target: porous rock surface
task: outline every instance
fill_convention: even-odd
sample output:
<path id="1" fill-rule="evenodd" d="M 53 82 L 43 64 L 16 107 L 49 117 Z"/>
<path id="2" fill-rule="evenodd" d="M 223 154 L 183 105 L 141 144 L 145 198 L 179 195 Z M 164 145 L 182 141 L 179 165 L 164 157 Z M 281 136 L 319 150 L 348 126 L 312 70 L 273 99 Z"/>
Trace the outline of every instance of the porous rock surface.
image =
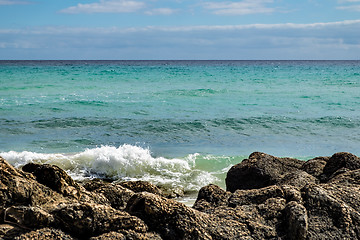
<path id="1" fill-rule="evenodd" d="M 226 179 L 226 190 L 212 184 L 202 187 L 192 208 L 172 199 L 151 183 L 141 181 L 113 183 L 100 180 L 90 180 L 80 183 L 74 181 L 59 167 L 51 165 L 28 164 L 17 170 L 0 157 L 0 239 L 89 239 L 93 240 L 112 239 L 156 239 L 323 239 L 360 239 L 360 158 L 350 153 L 337 153 L 330 157 L 320 157 L 304 161 L 288 158 L 279 158 L 263 153 L 255 152 L 240 163 L 233 166 L 228 172 Z"/>

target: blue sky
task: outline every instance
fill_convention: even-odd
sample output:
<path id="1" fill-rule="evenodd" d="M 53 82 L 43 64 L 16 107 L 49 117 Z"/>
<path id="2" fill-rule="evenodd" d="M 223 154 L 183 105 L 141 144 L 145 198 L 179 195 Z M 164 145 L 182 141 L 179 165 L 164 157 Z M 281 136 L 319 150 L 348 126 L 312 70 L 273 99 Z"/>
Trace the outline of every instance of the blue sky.
<path id="1" fill-rule="evenodd" d="M 244 0 L 240 1 L 192 0 L 81 0 L 77 1 L 67 0 L 0 0 L 0 59 L 238 59 L 242 60 L 255 59 L 360 59 L 360 0 Z"/>

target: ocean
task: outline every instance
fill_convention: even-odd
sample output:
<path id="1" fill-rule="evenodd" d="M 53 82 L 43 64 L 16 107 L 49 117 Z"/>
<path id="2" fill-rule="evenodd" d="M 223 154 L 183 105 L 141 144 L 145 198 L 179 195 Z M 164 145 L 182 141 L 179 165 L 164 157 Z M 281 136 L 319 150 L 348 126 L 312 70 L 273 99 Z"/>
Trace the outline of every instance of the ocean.
<path id="1" fill-rule="evenodd" d="M 18 168 L 29 162 L 56 164 L 66 170 L 73 178 L 80 180 L 99 177 L 112 179 L 116 181 L 131 180 L 146 180 L 163 187 L 190 194 L 210 183 L 225 187 L 224 179 L 229 168 L 256 150 L 277 156 L 309 159 L 316 156 L 330 156 L 336 152 L 345 151 L 360 155 L 360 61 L 0 61 L 0 155 Z"/>

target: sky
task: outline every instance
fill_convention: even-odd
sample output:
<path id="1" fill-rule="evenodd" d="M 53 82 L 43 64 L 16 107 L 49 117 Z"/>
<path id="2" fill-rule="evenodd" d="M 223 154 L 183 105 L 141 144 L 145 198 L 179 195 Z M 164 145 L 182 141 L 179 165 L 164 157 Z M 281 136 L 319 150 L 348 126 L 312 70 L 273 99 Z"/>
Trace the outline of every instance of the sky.
<path id="1" fill-rule="evenodd" d="M 115 60 L 156 60 L 160 59 L 215 60 L 360 60 L 360 0 L 243 0 L 239 1 L 171 0 L 41 0 L 0 0 L 0 60 L 64 60 L 68 59 Z"/>

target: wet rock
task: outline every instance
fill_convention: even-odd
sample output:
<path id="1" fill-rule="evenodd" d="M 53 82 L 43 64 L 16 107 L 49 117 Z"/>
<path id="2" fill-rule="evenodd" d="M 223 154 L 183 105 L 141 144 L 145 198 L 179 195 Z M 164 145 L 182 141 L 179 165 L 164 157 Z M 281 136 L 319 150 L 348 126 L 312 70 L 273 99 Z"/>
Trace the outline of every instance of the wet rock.
<path id="1" fill-rule="evenodd" d="M 287 229 L 287 235 L 289 239 L 294 240 L 305 240 L 308 232 L 308 219 L 307 212 L 306 208 L 302 205 L 294 201 L 290 201 L 286 206 L 284 211 L 285 213 L 285 222 Z"/>
<path id="2" fill-rule="evenodd" d="M 54 165 L 45 164 L 41 165 L 41 164 L 30 163 L 23 166 L 22 170 L 33 174 L 38 182 L 65 196 L 72 196 L 76 198 L 80 198 L 80 187 L 65 171 L 58 167 Z"/>
<path id="3" fill-rule="evenodd" d="M 107 239 L 116 240 L 126 240 L 126 236 L 124 234 L 117 232 L 107 232 L 109 233 L 105 233 L 99 236 L 93 237 L 92 237 L 88 240 L 109 240 Z"/>
<path id="4" fill-rule="evenodd" d="M 329 186 L 309 185 L 303 189 L 304 206 L 307 210 L 308 216 L 308 229 L 307 238 L 310 239 L 360 239 L 360 217 L 359 208 L 354 209 L 341 199 L 340 199 L 331 192 L 340 190 Z M 357 192 L 355 197 L 358 201 L 360 198 L 359 192 Z"/>
<path id="5" fill-rule="evenodd" d="M 49 226 L 53 223 L 54 219 L 52 215 L 42 209 L 38 207 L 18 206 L 11 206 L 13 207 L 6 208 L 3 212 L 4 217 L 3 218 L 6 222 L 15 224 L 18 226 L 22 226 L 28 228 L 34 228 L 45 227 Z"/>
<path id="6" fill-rule="evenodd" d="M 128 204 L 127 211 L 132 214 L 137 216 L 145 221 L 151 229 L 159 233 L 163 239 L 239 239 L 249 237 L 250 232 L 245 225 L 235 221 L 220 219 L 215 216 L 203 213 L 188 207 L 184 204 L 149 193 L 143 192 L 134 195 L 130 200 Z"/>
<path id="7" fill-rule="evenodd" d="M 316 157 L 318 158 L 311 159 L 307 161 L 304 162 L 301 168 L 301 170 L 302 170 L 315 177 L 318 178 L 323 174 L 323 170 L 329 159 L 329 157 Z"/>
<path id="8" fill-rule="evenodd" d="M 120 185 L 108 184 L 106 184 L 92 192 L 97 196 L 100 195 L 100 194 L 104 196 L 112 207 L 119 210 L 124 210 L 129 200 L 134 194 L 134 192 Z"/>
<path id="9" fill-rule="evenodd" d="M 99 235 L 107 232 L 121 230 L 133 230 L 139 232 L 147 232 L 147 227 L 142 220 L 125 212 L 117 210 L 111 207 L 97 204 L 79 203 L 74 204 L 67 204 L 59 207 L 51 212 L 54 216 L 56 225 L 61 227 L 65 231 L 69 232 L 78 237 L 90 237 Z"/>
<path id="10" fill-rule="evenodd" d="M 111 183 L 100 180 L 89 180 L 81 184 L 76 183 L 63 171 L 55 166 L 31 164 L 25 167 L 26 172 L 13 167 L 0 157 L 0 239 L 89 239 L 93 240 L 110 239 L 265 239 L 360 239 L 360 177 L 359 158 L 349 153 L 338 153 L 330 157 L 320 157 L 305 161 L 287 158 L 279 158 L 259 152 L 250 155 L 248 159 L 230 169 L 226 179 L 227 191 L 213 184 L 201 188 L 193 208 L 187 206 L 174 200 L 165 198 L 163 192 L 154 185 L 141 181 L 125 183 Z"/>
<path id="11" fill-rule="evenodd" d="M 127 181 L 125 182 L 121 182 L 116 184 L 131 190 L 136 193 L 139 192 L 147 192 L 163 196 L 162 190 L 155 185 L 151 183 L 144 181 Z"/>
<path id="12" fill-rule="evenodd" d="M 71 236 L 65 233 L 60 230 L 51 228 L 44 228 L 42 229 L 34 230 L 16 237 L 15 236 L 14 240 L 48 240 L 52 239 L 61 240 L 76 240 L 76 238 L 74 238 Z"/>
<path id="13" fill-rule="evenodd" d="M 243 160 L 242 162 L 234 166 L 228 171 L 226 179 L 226 190 L 232 192 L 236 191 L 238 189 L 252 189 L 261 188 L 272 185 L 277 184 L 284 175 L 289 173 L 300 169 L 304 162 L 296 159 L 286 158 L 278 158 L 264 153 L 256 152 L 250 155 L 248 159 Z"/>
<path id="14" fill-rule="evenodd" d="M 323 173 L 328 177 L 326 178 L 330 179 L 336 175 L 335 172 L 341 173 L 341 170 L 347 169 L 348 170 L 353 170 L 360 169 L 360 159 L 356 156 L 350 153 L 345 152 L 341 152 L 339 153 L 335 153 L 327 162 L 323 170 Z"/>
<path id="15" fill-rule="evenodd" d="M 319 183 L 320 181 L 315 177 L 311 175 L 304 171 L 298 170 L 296 170 L 294 171 L 284 175 L 278 182 L 278 185 L 288 185 L 293 186 L 299 189 L 303 188 L 306 185 L 312 183 Z"/>
<path id="16" fill-rule="evenodd" d="M 348 185 L 346 186 L 360 185 L 360 169 L 356 170 L 350 171 L 346 171 L 341 174 L 339 174 L 335 176 L 328 181 L 329 184 L 340 185 Z"/>
<path id="17" fill-rule="evenodd" d="M 285 194 L 283 190 L 280 186 L 273 185 L 265 188 L 260 189 L 242 190 L 238 190 L 230 196 L 229 201 L 229 206 L 234 207 L 243 205 L 258 204 L 264 203 L 267 199 L 272 198 L 280 197 L 281 198 L 285 198 Z"/>
<path id="18" fill-rule="evenodd" d="M 20 235 L 25 233 L 28 232 L 28 229 L 25 229 L 14 224 L 2 223 L 4 224 L 0 224 L 0 239 L 7 240 L 12 240 L 16 238 L 14 237 L 20 236 Z"/>
<path id="19" fill-rule="evenodd" d="M 85 181 L 78 183 L 82 186 L 88 191 L 92 192 L 93 191 L 103 186 L 110 184 L 109 182 L 104 181 L 101 179 L 93 179 L 91 180 L 83 180 Z"/>
<path id="20" fill-rule="evenodd" d="M 228 204 L 228 200 L 231 195 L 232 194 L 215 185 L 211 184 L 209 185 L 201 188 L 198 194 L 198 196 L 193 207 L 195 209 L 205 212 L 210 208 L 214 208 Z"/>
<path id="21" fill-rule="evenodd" d="M 32 206 L 49 205 L 54 204 L 57 202 L 63 202 L 68 201 L 59 194 L 53 191 L 49 188 L 41 184 L 36 181 L 32 174 L 26 173 L 18 169 L 16 169 L 9 164 L 2 158 L 0 156 L 0 205 L 4 208 L 16 205 Z"/>

